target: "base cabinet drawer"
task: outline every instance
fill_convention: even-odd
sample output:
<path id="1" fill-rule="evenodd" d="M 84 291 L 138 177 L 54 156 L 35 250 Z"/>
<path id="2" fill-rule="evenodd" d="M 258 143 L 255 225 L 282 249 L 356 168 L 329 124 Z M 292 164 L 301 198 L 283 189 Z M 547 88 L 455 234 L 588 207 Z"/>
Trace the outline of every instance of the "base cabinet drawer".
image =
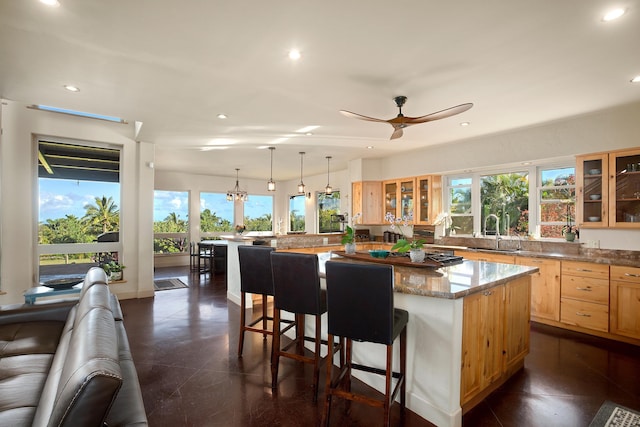
<path id="1" fill-rule="evenodd" d="M 609 328 L 609 309 L 608 305 L 599 304 L 595 303 L 576 300 L 568 298 L 561 298 L 561 322 L 572 325 L 604 332 L 608 332 Z"/>
<path id="2" fill-rule="evenodd" d="M 597 279 L 588 277 L 570 276 L 564 275 L 562 276 L 561 289 L 561 297 L 565 297 L 596 303 L 605 304 L 609 304 L 609 279 Z"/>

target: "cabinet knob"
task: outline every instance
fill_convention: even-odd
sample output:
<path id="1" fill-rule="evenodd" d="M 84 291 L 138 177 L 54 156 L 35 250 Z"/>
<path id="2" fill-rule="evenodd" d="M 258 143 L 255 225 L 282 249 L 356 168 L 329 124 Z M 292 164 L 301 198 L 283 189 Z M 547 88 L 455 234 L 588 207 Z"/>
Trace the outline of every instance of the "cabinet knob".
<path id="1" fill-rule="evenodd" d="M 491 291 L 487 291 L 483 292 L 483 294 L 484 296 L 488 296 L 492 295 L 493 292 Z"/>

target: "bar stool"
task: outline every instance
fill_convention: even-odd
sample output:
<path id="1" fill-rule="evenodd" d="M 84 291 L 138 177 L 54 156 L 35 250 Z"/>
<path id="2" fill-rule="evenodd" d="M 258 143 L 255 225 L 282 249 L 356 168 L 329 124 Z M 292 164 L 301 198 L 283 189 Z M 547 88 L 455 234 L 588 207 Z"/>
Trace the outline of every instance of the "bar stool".
<path id="1" fill-rule="evenodd" d="M 274 288 L 274 327 L 272 357 L 272 389 L 277 388 L 279 362 L 281 356 L 301 362 L 313 364 L 313 383 L 314 393 L 313 400 L 317 401 L 320 365 L 326 358 L 320 356 L 320 345 L 327 342 L 321 340 L 321 315 L 327 311 L 326 304 L 326 291 L 320 287 L 319 266 L 318 259 L 315 254 L 272 252 L 271 259 Z M 305 314 L 315 316 L 315 337 L 305 337 Z M 296 329 L 296 338 L 290 343 L 281 348 L 280 335 L 294 325 Z M 282 310 L 295 314 L 295 322 L 288 325 L 278 333 Z M 309 357 L 304 355 L 304 341 L 315 342 L 314 357 Z M 298 352 L 294 353 L 286 351 L 295 345 Z"/>
<path id="2" fill-rule="evenodd" d="M 267 322 L 274 319 L 267 314 L 267 296 L 274 296 L 274 291 L 271 267 L 271 260 L 270 256 L 275 248 L 263 246 L 239 246 L 238 250 L 240 270 L 241 288 L 240 329 L 238 349 L 238 356 L 242 358 L 244 339 L 244 335 L 246 331 L 254 332 L 263 334 L 263 339 L 266 339 L 267 335 L 273 335 L 273 328 L 269 330 Z M 256 294 L 262 296 L 262 315 L 253 321 L 248 326 L 246 323 L 246 293 Z M 263 326 L 260 328 L 255 326 L 261 322 Z"/>
<path id="3" fill-rule="evenodd" d="M 330 410 L 332 395 L 352 401 L 356 401 L 384 409 L 384 426 L 390 426 L 390 409 L 399 391 L 401 408 L 404 411 L 406 387 L 405 381 L 406 363 L 406 326 L 408 322 L 408 311 L 394 308 L 393 287 L 393 268 L 389 265 L 361 264 L 327 261 L 326 266 L 328 321 L 328 353 L 330 358 L 327 368 L 323 425 L 329 425 Z M 381 400 L 351 392 L 351 369 L 360 370 L 385 376 L 385 398 Z M 384 344 L 386 348 L 386 370 L 352 363 L 352 340 Z M 393 342 L 400 335 L 400 372 L 393 372 Z M 332 358 L 340 348 L 340 365 L 339 374 L 334 381 L 332 377 Z M 334 349 L 334 338 L 339 336 L 339 345 Z M 392 391 L 392 377 L 398 379 Z"/>

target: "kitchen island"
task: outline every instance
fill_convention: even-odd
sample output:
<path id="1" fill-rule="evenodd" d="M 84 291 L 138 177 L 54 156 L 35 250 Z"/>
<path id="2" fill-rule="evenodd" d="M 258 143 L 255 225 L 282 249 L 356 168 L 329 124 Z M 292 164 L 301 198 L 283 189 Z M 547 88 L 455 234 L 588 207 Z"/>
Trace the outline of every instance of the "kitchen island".
<path id="1" fill-rule="evenodd" d="M 409 322 L 407 328 L 407 387 L 406 404 L 409 409 L 438 426 L 461 427 L 463 413 L 472 408 L 522 367 L 529 350 L 530 276 L 537 268 L 517 265 L 472 261 L 465 261 L 459 264 L 436 269 L 394 266 L 394 306 L 409 311 Z M 358 342 L 354 347 L 354 361 L 373 366 L 384 366 L 385 352 L 379 345 Z M 384 379 L 372 374 L 354 372 L 355 376 L 380 391 L 384 391 Z M 342 262 L 362 262 L 337 257 L 334 253 L 332 260 Z M 395 347 L 394 364 L 399 361 L 399 349 Z M 308 333 L 312 332 L 312 322 L 307 322 Z"/>

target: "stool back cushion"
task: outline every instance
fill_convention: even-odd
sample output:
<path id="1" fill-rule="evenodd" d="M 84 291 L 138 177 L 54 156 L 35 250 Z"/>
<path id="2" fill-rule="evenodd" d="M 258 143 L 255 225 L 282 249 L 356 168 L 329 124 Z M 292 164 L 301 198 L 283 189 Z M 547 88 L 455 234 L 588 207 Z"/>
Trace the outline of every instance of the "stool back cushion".
<path id="1" fill-rule="evenodd" d="M 350 338 L 354 340 L 371 342 L 389 345 L 393 343 L 394 333 L 393 267 L 389 265 L 363 264 L 354 264 L 342 262 L 328 261 L 326 265 L 327 298 L 328 314 L 328 334 Z"/>
<path id="2" fill-rule="evenodd" d="M 326 301 L 325 292 L 321 291 L 320 285 L 318 257 L 314 254 L 278 252 L 272 252 L 271 259 L 274 288 L 274 303 L 276 308 L 294 313 L 319 314 L 326 312 Z"/>
<path id="3" fill-rule="evenodd" d="M 274 295 L 272 274 L 271 271 L 271 260 L 270 256 L 275 248 L 263 246 L 239 246 L 238 249 L 241 283 L 241 291 L 255 294 Z"/>

